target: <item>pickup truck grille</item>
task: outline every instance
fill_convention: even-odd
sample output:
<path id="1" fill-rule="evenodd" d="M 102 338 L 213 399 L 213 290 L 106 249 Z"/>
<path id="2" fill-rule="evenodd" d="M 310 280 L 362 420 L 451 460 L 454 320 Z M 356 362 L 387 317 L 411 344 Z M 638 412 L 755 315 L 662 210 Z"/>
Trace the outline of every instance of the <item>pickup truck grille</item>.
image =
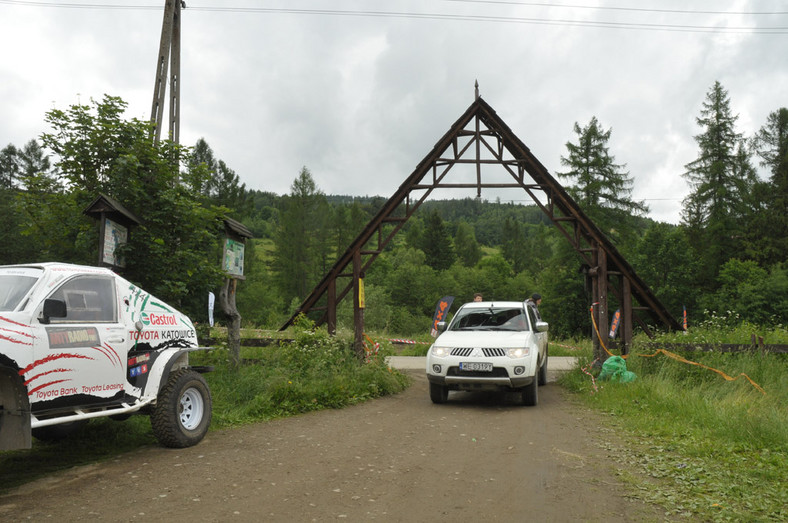
<path id="1" fill-rule="evenodd" d="M 482 352 L 485 357 L 498 357 L 506 355 L 506 349 L 500 348 L 481 348 Z M 471 355 L 475 348 L 453 348 L 451 351 L 451 355 L 454 356 L 467 357 Z"/>

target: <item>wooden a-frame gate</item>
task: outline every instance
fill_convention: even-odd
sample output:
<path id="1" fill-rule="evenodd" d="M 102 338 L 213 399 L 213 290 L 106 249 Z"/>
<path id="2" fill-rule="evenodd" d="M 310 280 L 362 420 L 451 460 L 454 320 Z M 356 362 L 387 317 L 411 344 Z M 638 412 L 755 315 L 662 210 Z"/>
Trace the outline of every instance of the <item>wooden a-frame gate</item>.
<path id="1" fill-rule="evenodd" d="M 363 327 L 363 309 L 359 307 L 359 282 L 368 268 L 406 222 L 435 189 L 476 189 L 478 197 L 483 189 L 519 188 L 525 191 L 564 235 L 582 259 L 591 288 L 594 319 L 599 327 L 599 337 L 594 336 L 595 354 L 599 354 L 599 343 L 608 344 L 609 296 L 611 291 L 620 305 L 620 346 L 624 355 L 629 351 L 635 321 L 651 337 L 651 330 L 638 313 L 647 313 L 656 324 L 678 331 L 680 326 L 609 240 L 489 105 L 479 96 L 477 88 L 475 101 L 454 124 L 359 234 L 289 320 L 280 329 L 288 328 L 300 313 L 323 312 L 316 324 L 326 324 L 329 332 L 335 334 L 337 304 L 353 290 L 356 350 L 361 351 Z M 503 181 L 492 183 L 482 181 L 482 166 L 496 164 L 502 166 L 506 174 Z M 447 180 L 449 173 L 455 168 L 463 172 L 453 184 Z"/>

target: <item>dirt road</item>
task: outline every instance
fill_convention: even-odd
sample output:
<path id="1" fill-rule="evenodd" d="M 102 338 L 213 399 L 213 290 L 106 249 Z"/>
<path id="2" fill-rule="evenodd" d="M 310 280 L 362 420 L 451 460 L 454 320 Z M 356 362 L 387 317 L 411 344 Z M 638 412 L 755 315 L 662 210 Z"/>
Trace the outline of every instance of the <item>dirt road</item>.
<path id="1" fill-rule="evenodd" d="M 415 384 L 403 393 L 341 410 L 319 412 L 232 430 L 211 432 L 199 446 L 179 451 L 152 446 L 100 464 L 77 468 L 24 486 L 0 498 L 0 521 L 77 521 L 81 520 L 193 522 L 232 521 L 280 521 L 284 522 L 384 520 L 409 522 L 532 521 L 657 521 L 662 511 L 624 498 L 623 489 L 598 442 L 612 437 L 598 428 L 594 414 L 571 404 L 560 387 L 552 383 L 540 388 L 540 404 L 533 408 L 516 405 L 512 398 L 453 392 L 445 406 L 430 403 L 423 371 L 410 371 Z"/>

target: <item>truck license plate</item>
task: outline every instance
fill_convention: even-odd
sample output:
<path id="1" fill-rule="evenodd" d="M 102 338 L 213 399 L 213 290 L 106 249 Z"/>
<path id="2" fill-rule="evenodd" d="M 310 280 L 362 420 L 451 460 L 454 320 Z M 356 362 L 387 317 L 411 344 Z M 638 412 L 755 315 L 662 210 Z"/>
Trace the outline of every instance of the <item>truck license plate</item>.
<path id="1" fill-rule="evenodd" d="M 492 372 L 493 368 L 493 364 L 489 362 L 461 362 L 459 366 L 460 370 L 467 371 L 471 371 Z"/>

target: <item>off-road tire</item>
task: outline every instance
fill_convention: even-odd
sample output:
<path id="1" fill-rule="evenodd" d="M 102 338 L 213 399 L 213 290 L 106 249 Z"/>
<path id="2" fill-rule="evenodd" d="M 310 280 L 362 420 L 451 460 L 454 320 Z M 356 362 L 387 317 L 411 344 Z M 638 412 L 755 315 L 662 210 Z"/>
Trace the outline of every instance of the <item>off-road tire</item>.
<path id="1" fill-rule="evenodd" d="M 200 374 L 190 369 L 183 369 L 171 374 L 165 386 L 159 393 L 158 398 L 150 417 L 154 434 L 162 445 L 174 448 L 183 448 L 193 446 L 202 440 L 208 430 L 212 415 L 212 401 L 210 391 L 206 382 Z"/>
<path id="2" fill-rule="evenodd" d="M 522 404 L 525 406 L 536 406 L 538 402 L 538 390 L 539 386 L 538 379 L 538 370 L 536 374 L 535 374 L 531 383 L 522 389 Z"/>
<path id="3" fill-rule="evenodd" d="M 79 431 L 88 423 L 88 420 L 78 420 L 71 422 L 41 427 L 32 429 L 32 436 L 41 441 L 46 442 L 57 442 L 67 438 Z"/>
<path id="4" fill-rule="evenodd" d="M 433 383 L 429 383 L 430 398 L 433 403 L 437 404 L 441 404 L 446 402 L 448 398 L 448 387 L 441 385 Z"/>

